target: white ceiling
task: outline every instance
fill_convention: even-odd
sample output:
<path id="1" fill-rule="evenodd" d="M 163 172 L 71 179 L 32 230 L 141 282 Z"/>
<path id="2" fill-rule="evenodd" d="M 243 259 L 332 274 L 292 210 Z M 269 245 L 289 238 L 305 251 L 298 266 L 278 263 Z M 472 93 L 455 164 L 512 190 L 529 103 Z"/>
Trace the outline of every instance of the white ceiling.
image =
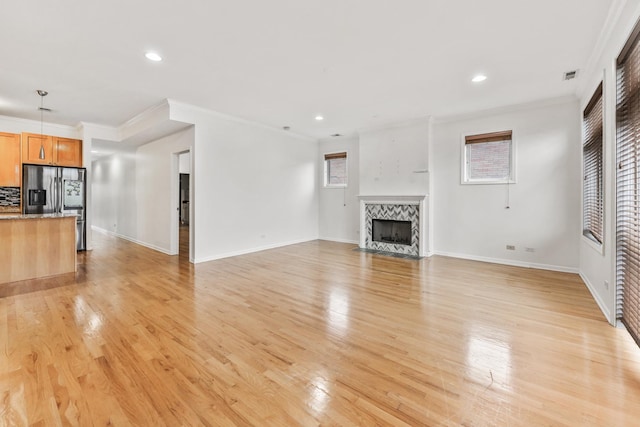
<path id="1" fill-rule="evenodd" d="M 585 68 L 614 0 L 323 0 L 241 0 L 227 1 L 205 0 L 82 0 L 23 0 L 3 2 L 0 41 L 0 114 L 39 120 L 37 88 L 50 91 L 44 103 L 55 111 L 45 115 L 45 121 L 70 125 L 84 121 L 116 127 L 166 98 L 278 127 L 290 126 L 292 131 L 317 138 L 425 116 L 444 116 L 573 94 L 579 82 L 562 80 L 563 71 Z M 155 64 L 143 58 L 146 50 L 158 51 L 165 59 Z M 489 77 L 483 84 L 471 84 L 471 77 L 480 71 Z M 322 123 L 313 119 L 318 113 L 326 117 Z"/>

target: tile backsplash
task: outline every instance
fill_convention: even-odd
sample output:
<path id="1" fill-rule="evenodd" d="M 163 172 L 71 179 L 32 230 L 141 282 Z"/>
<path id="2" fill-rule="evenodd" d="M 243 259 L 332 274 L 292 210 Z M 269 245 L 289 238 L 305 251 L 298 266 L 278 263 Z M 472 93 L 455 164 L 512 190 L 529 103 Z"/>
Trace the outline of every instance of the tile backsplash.
<path id="1" fill-rule="evenodd" d="M 20 187 L 0 187 L 0 207 L 20 207 Z"/>

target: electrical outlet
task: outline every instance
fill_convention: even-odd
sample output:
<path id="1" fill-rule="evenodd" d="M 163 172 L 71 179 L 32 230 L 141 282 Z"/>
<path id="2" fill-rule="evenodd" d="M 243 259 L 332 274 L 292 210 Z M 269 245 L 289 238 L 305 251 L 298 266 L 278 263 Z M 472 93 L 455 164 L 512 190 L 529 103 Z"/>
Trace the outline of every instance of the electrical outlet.
<path id="1" fill-rule="evenodd" d="M 525 252 L 529 252 L 531 253 L 535 252 L 535 248 L 526 247 L 525 250 Z"/>
<path id="2" fill-rule="evenodd" d="M 516 245 L 506 245 L 506 249 L 509 250 L 514 250 L 516 249 L 515 246 Z"/>
<path id="3" fill-rule="evenodd" d="M 604 285 L 605 289 L 607 289 L 608 291 L 609 287 L 609 283 L 608 281 L 604 281 Z"/>

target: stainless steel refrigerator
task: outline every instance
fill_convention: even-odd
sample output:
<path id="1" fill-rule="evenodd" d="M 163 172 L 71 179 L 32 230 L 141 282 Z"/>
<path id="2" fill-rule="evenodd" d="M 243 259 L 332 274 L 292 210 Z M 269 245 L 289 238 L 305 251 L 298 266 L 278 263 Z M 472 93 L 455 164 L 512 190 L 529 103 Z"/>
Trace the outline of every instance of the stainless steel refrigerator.
<path id="1" fill-rule="evenodd" d="M 76 236 L 77 250 L 81 251 L 86 249 L 86 168 L 75 168 L 24 164 L 23 169 L 23 213 L 29 214 L 72 213 L 78 215 L 76 223 L 77 231 Z"/>

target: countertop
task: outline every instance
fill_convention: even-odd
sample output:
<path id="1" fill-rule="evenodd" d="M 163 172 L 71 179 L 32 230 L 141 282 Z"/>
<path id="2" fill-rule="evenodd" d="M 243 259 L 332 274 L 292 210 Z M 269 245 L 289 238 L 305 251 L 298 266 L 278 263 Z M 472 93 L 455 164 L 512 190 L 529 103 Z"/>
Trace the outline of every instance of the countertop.
<path id="1" fill-rule="evenodd" d="M 70 213 L 45 214 L 31 214 L 9 213 L 0 213 L 0 220 L 17 220 L 40 219 L 50 219 L 72 217 L 78 217 L 78 214 Z"/>

